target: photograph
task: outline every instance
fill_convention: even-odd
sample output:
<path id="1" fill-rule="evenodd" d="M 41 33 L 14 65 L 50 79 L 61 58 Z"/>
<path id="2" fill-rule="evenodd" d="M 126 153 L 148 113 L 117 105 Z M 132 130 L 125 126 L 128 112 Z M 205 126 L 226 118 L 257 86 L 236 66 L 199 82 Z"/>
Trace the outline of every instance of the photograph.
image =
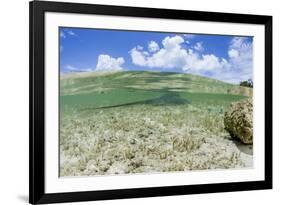
<path id="1" fill-rule="evenodd" d="M 253 36 L 228 35 L 201 33 L 180 33 L 166 32 L 68 27 L 58 27 L 59 76 L 59 177 L 65 177 L 161 173 L 166 172 L 183 172 L 242 169 L 253 169 L 253 88 L 254 84 L 253 67 L 253 49 L 255 41 Z"/>
<path id="2" fill-rule="evenodd" d="M 143 7 L 65 2 L 31 1 L 29 5 L 29 187 L 29 203 L 36 204 L 138 198 L 273 189 L 272 116 L 272 16 L 247 12 L 231 13 L 226 10 L 219 12 L 208 10 L 192 10 L 149 7 Z"/>

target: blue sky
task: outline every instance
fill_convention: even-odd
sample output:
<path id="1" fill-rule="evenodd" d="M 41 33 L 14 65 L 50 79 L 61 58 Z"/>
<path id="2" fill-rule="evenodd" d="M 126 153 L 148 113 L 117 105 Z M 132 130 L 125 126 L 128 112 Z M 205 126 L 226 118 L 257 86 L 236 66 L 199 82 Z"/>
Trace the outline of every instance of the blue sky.
<path id="1" fill-rule="evenodd" d="M 252 78 L 253 54 L 253 37 L 247 37 L 216 35 L 189 34 L 175 33 L 153 32 L 124 31 L 118 30 L 107 30 L 76 28 L 69 28 L 61 27 L 59 31 L 60 45 L 60 73 L 95 71 L 102 71 L 147 70 L 152 71 L 189 73 L 209 77 L 231 83 L 235 83 Z"/>

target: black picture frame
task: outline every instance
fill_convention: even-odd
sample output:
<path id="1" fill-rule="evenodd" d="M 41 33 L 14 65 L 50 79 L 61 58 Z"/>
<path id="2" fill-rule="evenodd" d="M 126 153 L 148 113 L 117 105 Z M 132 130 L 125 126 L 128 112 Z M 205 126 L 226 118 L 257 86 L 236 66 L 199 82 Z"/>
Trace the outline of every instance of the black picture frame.
<path id="1" fill-rule="evenodd" d="M 38 1 L 32 1 L 29 6 L 30 16 L 30 29 L 29 33 L 30 51 L 30 74 L 29 72 L 30 82 L 29 88 L 30 95 L 29 120 L 30 124 L 29 163 L 29 203 L 35 204 L 99 200 L 162 196 L 222 192 L 251 190 L 272 189 L 272 16 L 238 14 L 207 12 L 148 8 L 143 8 L 119 6 L 111 6 L 86 4 Z M 234 23 L 255 24 L 264 25 L 265 29 L 265 74 L 264 78 L 265 82 L 265 160 L 265 180 L 261 181 L 253 181 L 229 183 L 205 184 L 174 186 L 146 188 L 120 189 L 101 191 L 94 191 L 63 193 L 45 193 L 45 163 L 44 159 L 45 147 L 44 141 L 45 125 L 45 98 L 44 45 L 44 34 L 45 18 L 44 16 L 46 12 L 53 12 L 106 15 L 115 16 L 143 17 L 169 19 L 194 20 L 201 21 Z"/>

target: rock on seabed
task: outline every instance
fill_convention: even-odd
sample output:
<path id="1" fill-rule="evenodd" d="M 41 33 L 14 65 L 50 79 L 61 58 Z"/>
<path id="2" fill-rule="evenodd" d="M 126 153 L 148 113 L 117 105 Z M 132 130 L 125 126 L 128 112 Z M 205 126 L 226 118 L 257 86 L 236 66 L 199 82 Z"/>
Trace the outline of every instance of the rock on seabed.
<path id="1" fill-rule="evenodd" d="M 232 103 L 228 111 L 225 112 L 224 121 L 225 128 L 230 134 L 233 138 L 239 139 L 245 144 L 252 144 L 253 142 L 253 107 L 252 100 L 253 99 L 249 98 L 246 100 Z"/>

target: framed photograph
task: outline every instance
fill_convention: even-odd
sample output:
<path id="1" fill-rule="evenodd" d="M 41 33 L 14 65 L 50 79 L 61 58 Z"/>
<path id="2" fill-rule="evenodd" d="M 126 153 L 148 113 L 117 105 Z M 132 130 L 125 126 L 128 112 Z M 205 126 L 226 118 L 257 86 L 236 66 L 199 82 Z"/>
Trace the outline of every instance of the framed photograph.
<path id="1" fill-rule="evenodd" d="M 30 203 L 35 204 L 114 199 L 252 190 L 272 188 L 272 16 L 145 8 L 68 3 L 32 1 L 30 7 Z"/>

